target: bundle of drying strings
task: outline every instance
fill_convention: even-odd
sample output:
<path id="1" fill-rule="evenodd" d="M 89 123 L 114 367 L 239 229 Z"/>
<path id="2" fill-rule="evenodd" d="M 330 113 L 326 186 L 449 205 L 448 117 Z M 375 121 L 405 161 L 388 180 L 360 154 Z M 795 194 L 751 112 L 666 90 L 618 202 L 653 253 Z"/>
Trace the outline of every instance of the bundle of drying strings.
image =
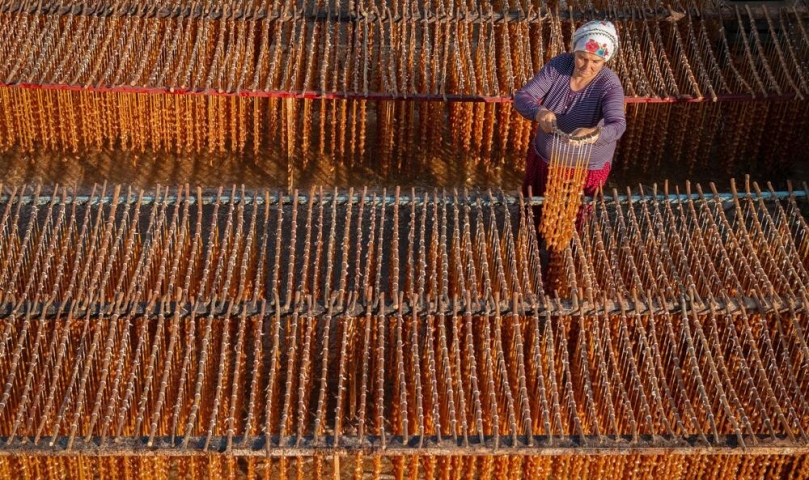
<path id="1" fill-rule="evenodd" d="M 570 244 L 573 234 L 593 148 L 593 144 L 586 141 L 599 135 L 600 128 L 585 136 L 576 137 L 556 129 L 553 133 L 552 148 L 548 170 L 548 177 L 539 229 L 540 234 L 544 238 L 548 251 L 562 251 Z"/>

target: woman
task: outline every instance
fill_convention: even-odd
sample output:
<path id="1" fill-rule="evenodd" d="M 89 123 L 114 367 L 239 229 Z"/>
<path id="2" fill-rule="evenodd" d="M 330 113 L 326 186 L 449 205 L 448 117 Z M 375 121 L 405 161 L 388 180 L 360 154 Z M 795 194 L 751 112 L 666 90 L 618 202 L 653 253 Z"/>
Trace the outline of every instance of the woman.
<path id="1" fill-rule="evenodd" d="M 553 58 L 514 96 L 514 106 L 524 117 L 539 122 L 539 128 L 528 154 L 523 190 L 527 196 L 529 187 L 534 196 L 544 196 L 547 180 L 548 166 L 552 148 L 554 128 L 577 137 L 585 137 L 580 143 L 594 143 L 584 189 L 585 194 L 591 196 L 606 182 L 617 142 L 626 129 L 624 109 L 624 92 L 619 77 L 604 65 L 614 56 L 618 46 L 617 32 L 613 24 L 606 21 L 590 21 L 574 32 L 572 39 L 572 53 L 563 53 Z"/>

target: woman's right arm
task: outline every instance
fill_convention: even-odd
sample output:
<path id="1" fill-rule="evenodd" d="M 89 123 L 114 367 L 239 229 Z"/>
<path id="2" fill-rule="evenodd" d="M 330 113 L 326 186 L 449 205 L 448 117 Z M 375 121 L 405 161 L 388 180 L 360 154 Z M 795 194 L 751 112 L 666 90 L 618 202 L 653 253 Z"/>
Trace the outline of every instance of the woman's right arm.
<path id="1" fill-rule="evenodd" d="M 555 68 L 550 68 L 548 63 L 526 84 L 518 91 L 514 94 L 514 106 L 519 113 L 526 118 L 533 121 L 539 121 L 538 114 L 544 108 L 542 104 L 543 99 L 553 84 L 556 70 Z"/>

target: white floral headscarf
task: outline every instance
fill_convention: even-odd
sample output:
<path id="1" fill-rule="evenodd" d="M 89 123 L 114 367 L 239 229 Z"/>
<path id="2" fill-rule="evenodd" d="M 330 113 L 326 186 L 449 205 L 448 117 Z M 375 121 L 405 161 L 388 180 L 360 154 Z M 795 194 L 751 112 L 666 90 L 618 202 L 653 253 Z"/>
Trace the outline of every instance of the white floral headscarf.
<path id="1" fill-rule="evenodd" d="M 608 61 L 612 58 L 617 50 L 619 44 L 616 30 L 614 25 L 608 21 L 590 21 L 579 28 L 575 31 L 572 37 L 572 52 L 582 51 L 598 55 Z"/>

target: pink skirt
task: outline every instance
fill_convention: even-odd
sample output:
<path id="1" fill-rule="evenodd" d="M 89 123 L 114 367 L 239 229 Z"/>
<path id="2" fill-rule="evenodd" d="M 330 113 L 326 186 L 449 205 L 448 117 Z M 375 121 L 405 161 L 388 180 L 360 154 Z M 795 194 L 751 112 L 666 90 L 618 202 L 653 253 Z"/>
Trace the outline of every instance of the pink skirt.
<path id="1" fill-rule="evenodd" d="M 549 162 L 545 161 L 541 156 L 537 154 L 533 146 L 530 146 L 526 162 L 526 170 L 522 187 L 523 195 L 528 196 L 529 187 L 533 196 L 544 196 L 548 179 Z M 585 181 L 584 190 L 584 194 L 588 196 L 594 196 L 599 188 L 603 187 L 609 175 L 611 168 L 611 164 L 607 162 L 601 170 L 589 170 Z"/>

